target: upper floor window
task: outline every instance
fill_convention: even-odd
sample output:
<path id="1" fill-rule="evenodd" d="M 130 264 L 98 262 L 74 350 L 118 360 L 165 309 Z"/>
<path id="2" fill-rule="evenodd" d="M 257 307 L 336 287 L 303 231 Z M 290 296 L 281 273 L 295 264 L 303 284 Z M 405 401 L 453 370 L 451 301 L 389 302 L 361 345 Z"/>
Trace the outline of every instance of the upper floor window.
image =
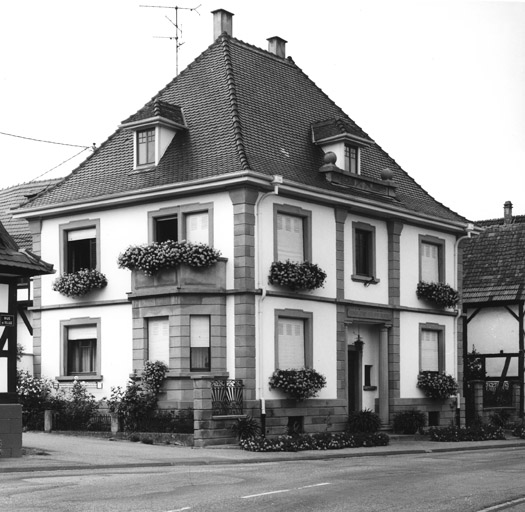
<path id="1" fill-rule="evenodd" d="M 344 170 L 350 173 L 355 174 L 359 174 L 358 159 L 358 152 L 359 150 L 357 146 L 348 144 L 345 144 L 344 149 L 344 166 L 345 166 Z"/>
<path id="2" fill-rule="evenodd" d="M 301 311 L 281 310 L 283 311 L 276 311 L 276 343 L 275 364 L 277 369 L 298 369 L 312 366 L 312 314 Z"/>
<path id="3" fill-rule="evenodd" d="M 136 132 L 137 142 L 137 164 L 138 166 L 150 164 L 155 164 L 155 129 L 149 129 Z"/>
<path id="4" fill-rule="evenodd" d="M 295 207 L 288 207 L 281 205 L 275 205 L 275 214 L 274 257 L 275 261 L 284 261 L 289 260 L 295 262 L 311 261 L 311 212 Z"/>
<path id="5" fill-rule="evenodd" d="M 442 326 L 425 324 L 420 327 L 420 371 L 426 371 L 439 372 L 444 371 L 444 329 Z"/>
<path id="6" fill-rule="evenodd" d="M 75 221 L 65 224 L 59 226 L 60 232 L 61 258 L 61 271 L 65 273 L 71 273 L 76 272 L 82 269 L 98 269 L 100 252 L 99 233 L 99 220 Z"/>
<path id="7" fill-rule="evenodd" d="M 353 274 L 352 278 L 370 278 L 375 277 L 375 227 L 370 225 L 359 222 L 353 222 L 353 253 L 354 257 Z"/>
<path id="8" fill-rule="evenodd" d="M 434 237 L 428 237 L 420 237 L 420 281 L 429 282 L 444 282 L 444 241 Z"/>
<path id="9" fill-rule="evenodd" d="M 202 212 L 188 213 L 184 215 L 185 221 L 185 239 L 190 242 L 195 243 L 200 243 L 209 244 L 209 215 L 207 210 Z"/>
<path id="10" fill-rule="evenodd" d="M 164 242 L 168 240 L 178 241 L 178 215 L 170 215 L 172 216 L 160 217 L 156 217 L 153 222 L 154 228 L 154 240 L 158 242 Z"/>

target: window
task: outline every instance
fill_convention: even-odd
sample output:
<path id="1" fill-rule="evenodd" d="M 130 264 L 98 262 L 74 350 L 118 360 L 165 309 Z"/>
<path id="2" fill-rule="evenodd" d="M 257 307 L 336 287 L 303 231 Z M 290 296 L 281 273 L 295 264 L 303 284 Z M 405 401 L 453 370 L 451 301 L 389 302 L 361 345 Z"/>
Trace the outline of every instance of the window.
<path id="1" fill-rule="evenodd" d="M 62 272 L 67 273 L 77 272 L 82 269 L 98 269 L 100 252 L 99 235 L 99 220 L 87 220 L 85 221 L 75 221 L 64 225 L 60 225 L 61 263 Z"/>
<path id="2" fill-rule="evenodd" d="M 185 237 L 187 241 L 194 243 L 200 243 L 209 244 L 209 216 L 207 211 L 203 212 L 189 213 L 185 215 Z"/>
<path id="3" fill-rule="evenodd" d="M 358 147 L 349 144 L 345 144 L 345 171 L 355 174 L 358 174 Z"/>
<path id="4" fill-rule="evenodd" d="M 352 279 L 357 280 L 365 280 L 369 283 L 371 278 L 375 278 L 376 268 L 375 267 L 375 227 L 370 225 L 359 222 L 353 222 L 353 254 L 354 258 Z M 374 279 L 374 282 L 379 282 Z"/>
<path id="5" fill-rule="evenodd" d="M 373 366 L 371 365 L 365 365 L 364 368 L 364 386 L 369 387 L 371 386 L 372 378 L 372 370 Z"/>
<path id="6" fill-rule="evenodd" d="M 147 340 L 148 346 L 147 359 L 151 361 L 161 361 L 169 366 L 169 321 L 168 317 L 147 318 Z"/>
<path id="7" fill-rule="evenodd" d="M 429 282 L 443 282 L 444 276 L 444 241 L 437 238 L 424 236 L 426 237 L 420 237 L 420 281 Z"/>
<path id="8" fill-rule="evenodd" d="M 432 324 L 424 324 L 420 326 L 420 371 L 427 371 L 438 372 L 444 370 L 444 327 Z"/>
<path id="9" fill-rule="evenodd" d="M 163 242 L 169 240 L 178 241 L 178 218 L 176 214 L 172 216 L 164 217 L 158 217 L 154 219 L 154 240 L 158 242 Z"/>
<path id="10" fill-rule="evenodd" d="M 274 241 L 274 257 L 275 261 L 284 261 L 289 260 L 295 262 L 311 261 L 311 212 L 295 207 L 289 207 L 282 205 L 274 205 L 275 228 Z"/>
<path id="11" fill-rule="evenodd" d="M 192 315 L 190 318 L 190 370 L 193 371 L 197 370 L 206 371 L 210 371 L 211 367 L 210 362 L 210 317 L 206 315 Z"/>
<path id="12" fill-rule="evenodd" d="M 138 131 L 136 135 L 137 139 L 137 165 L 142 165 L 151 164 L 155 163 L 155 129 L 147 129 L 149 130 Z"/>
<path id="13" fill-rule="evenodd" d="M 85 318 L 81 319 L 66 320 L 61 322 L 62 338 L 62 376 L 72 378 L 76 376 L 89 380 L 95 378 L 100 379 L 100 319 Z"/>
<path id="14" fill-rule="evenodd" d="M 311 334 L 312 324 L 312 314 L 300 311 L 290 310 L 276 311 L 276 349 L 275 360 L 276 368 L 284 369 L 312 367 L 312 338 Z"/>

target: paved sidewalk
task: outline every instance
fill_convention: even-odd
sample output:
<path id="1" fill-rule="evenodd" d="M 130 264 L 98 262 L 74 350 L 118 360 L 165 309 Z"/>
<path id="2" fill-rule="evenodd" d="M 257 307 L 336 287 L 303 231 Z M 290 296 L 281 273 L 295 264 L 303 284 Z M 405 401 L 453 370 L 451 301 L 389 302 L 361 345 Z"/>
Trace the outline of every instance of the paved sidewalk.
<path id="1" fill-rule="evenodd" d="M 148 445 L 126 441 L 89 437 L 29 432 L 23 434 L 23 446 L 30 453 L 20 458 L 0 458 L 0 473 L 31 471 L 48 471 L 69 469 L 170 466 L 175 465 L 201 465 L 267 462 L 373 456 L 386 456 L 423 453 L 488 449 L 525 448 L 525 440 L 511 437 L 503 441 L 463 442 L 455 443 L 451 442 L 441 443 L 429 441 L 423 436 L 391 436 L 390 445 L 385 447 L 373 447 L 351 448 L 339 450 L 265 453 L 255 453 L 243 451 L 236 446 L 201 448 L 195 448 L 170 445 Z"/>

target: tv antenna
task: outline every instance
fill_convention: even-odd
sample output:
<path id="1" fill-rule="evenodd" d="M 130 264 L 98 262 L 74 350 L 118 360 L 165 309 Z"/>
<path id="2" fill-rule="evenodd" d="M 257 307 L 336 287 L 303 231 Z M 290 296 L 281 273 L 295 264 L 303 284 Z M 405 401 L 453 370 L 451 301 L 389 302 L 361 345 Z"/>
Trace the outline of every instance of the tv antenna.
<path id="1" fill-rule="evenodd" d="M 176 50 L 176 76 L 178 76 L 178 60 L 179 48 L 185 43 L 178 41 L 182 35 L 182 30 L 178 22 L 178 10 L 184 10 L 193 11 L 200 15 L 197 8 L 201 7 L 201 3 L 197 6 L 192 8 L 188 8 L 177 6 L 168 6 L 146 5 L 140 5 L 139 7 L 157 8 L 174 9 L 175 11 L 175 23 L 167 16 L 165 16 L 168 20 L 175 28 L 175 36 L 153 36 L 156 38 L 166 38 L 171 40 L 175 40 Z"/>

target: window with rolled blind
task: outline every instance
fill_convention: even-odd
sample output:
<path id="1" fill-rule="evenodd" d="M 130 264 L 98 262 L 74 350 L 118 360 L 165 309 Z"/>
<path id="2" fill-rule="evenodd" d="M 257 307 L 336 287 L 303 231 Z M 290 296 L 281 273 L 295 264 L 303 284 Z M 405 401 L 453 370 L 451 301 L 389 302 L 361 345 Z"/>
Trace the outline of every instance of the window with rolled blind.
<path id="1" fill-rule="evenodd" d="M 444 253 L 445 241 L 438 238 L 429 236 L 420 236 L 420 281 L 442 283 L 444 279 Z"/>
<path id="2" fill-rule="evenodd" d="M 147 358 L 151 361 L 161 361 L 169 366 L 169 321 L 168 317 L 159 317 L 155 318 L 147 318 L 147 335 L 148 351 Z"/>
<path id="3" fill-rule="evenodd" d="M 84 325 L 82 326 L 72 326 L 67 328 L 67 375 L 92 375 L 96 373 L 97 339 L 97 325 Z"/>
<path id="4" fill-rule="evenodd" d="M 194 243 L 201 243 L 208 244 L 210 243 L 209 230 L 209 215 L 208 210 L 204 212 L 198 212 L 185 214 L 185 237 L 187 241 Z"/>
<path id="5" fill-rule="evenodd" d="M 284 261 L 289 260 L 295 262 L 301 262 L 305 260 L 304 247 L 304 220 L 302 217 L 280 213 L 277 213 L 277 261 Z"/>
<path id="6" fill-rule="evenodd" d="M 428 324 L 420 327 L 420 371 L 424 371 L 439 372 L 444 370 L 444 327 L 431 325 L 429 328 Z"/>
<path id="7" fill-rule="evenodd" d="M 305 355 L 305 319 L 283 318 L 278 318 L 278 340 L 277 345 L 278 349 L 277 360 L 278 368 L 283 369 L 298 368 L 302 368 L 306 366 Z"/>
<path id="8" fill-rule="evenodd" d="M 210 343 L 211 339 L 210 332 L 210 316 L 206 315 L 190 315 L 190 370 L 208 371 L 211 369 L 210 358 Z"/>
<path id="9" fill-rule="evenodd" d="M 65 271 L 70 273 L 83 269 L 95 269 L 97 265 L 97 231 L 95 227 L 89 227 L 89 228 L 70 230 L 66 232 L 66 267 Z"/>

